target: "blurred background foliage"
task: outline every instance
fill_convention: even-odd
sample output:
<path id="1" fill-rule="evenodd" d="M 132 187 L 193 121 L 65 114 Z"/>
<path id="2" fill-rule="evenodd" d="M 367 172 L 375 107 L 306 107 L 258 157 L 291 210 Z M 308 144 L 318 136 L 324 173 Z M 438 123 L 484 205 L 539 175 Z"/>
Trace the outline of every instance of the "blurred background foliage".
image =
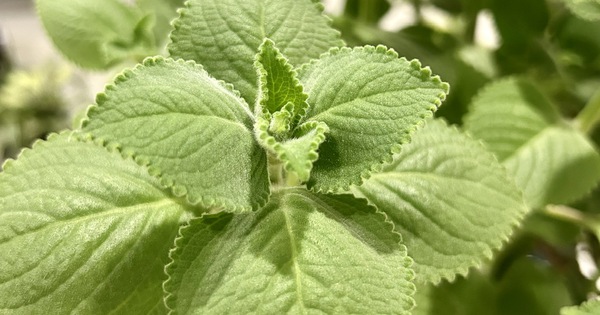
<path id="1" fill-rule="evenodd" d="M 418 59 L 451 85 L 451 93 L 436 115 L 460 127 L 474 97 L 488 84 L 508 76 L 517 76 L 533 83 L 556 105 L 566 121 L 574 124 L 598 146 L 600 142 L 600 128 L 595 128 L 600 116 L 600 0 L 323 0 L 333 23 L 349 46 L 382 44 L 394 49 L 402 56 Z M 553 205 L 531 212 L 517 230 L 510 242 L 485 265 L 471 271 L 468 277 L 419 288 L 415 314 L 448 315 L 472 314 L 513 315 L 560 314 L 576 314 L 562 307 L 578 304 L 598 296 L 600 289 L 598 266 L 600 259 L 600 189 L 595 189 L 584 198 L 571 204 Z M 86 10 L 91 16 L 76 17 L 92 22 L 64 32 L 78 32 L 90 40 L 83 49 L 69 41 L 62 41 L 52 30 L 52 20 L 44 20 L 44 0 L 38 0 L 42 21 L 55 45 L 70 62 L 56 61 L 33 67 L 13 60 L 19 58 L 12 52 L 10 40 L 0 35 L 0 160 L 15 156 L 22 147 L 30 146 L 35 139 L 77 123 L 82 111 L 93 99 L 90 94 L 101 90 L 86 84 L 89 68 L 106 74 L 99 77 L 102 84 L 121 69 L 150 55 L 163 54 L 171 21 L 183 0 L 103 0 L 114 4 L 114 10 Z M 102 31 L 93 23 L 94 17 L 111 16 L 115 11 L 129 18 Z M 2 18 L 9 14 L 9 2 L 16 3 L 20 0 L 0 0 L 0 31 L 3 27 Z M 94 7 L 95 1 L 72 0 L 74 4 L 83 8 Z M 31 2 L 27 1 L 26 9 L 33 11 Z"/>
<path id="2" fill-rule="evenodd" d="M 595 127 L 598 117 L 597 109 L 600 96 L 600 1 L 552 0 L 415 0 L 397 1 L 374 0 L 347 0 L 339 15 L 333 17 L 334 24 L 349 45 L 382 44 L 395 49 L 401 56 L 418 59 L 451 85 L 451 93 L 436 115 L 461 126 L 473 98 L 487 84 L 508 76 L 517 76 L 532 82 L 556 105 L 567 121 L 587 121 L 583 130 L 598 146 L 600 133 Z M 600 191 L 596 190 L 572 205 L 548 206 L 540 211 L 532 211 L 518 229 L 510 242 L 488 264 L 470 272 L 469 276 L 434 286 L 423 285 L 418 292 L 418 305 L 415 314 L 443 315 L 448 314 L 509 314 L 513 315 L 572 314 L 564 306 L 578 304 L 598 296 L 600 284 L 598 276 L 600 221 Z"/>

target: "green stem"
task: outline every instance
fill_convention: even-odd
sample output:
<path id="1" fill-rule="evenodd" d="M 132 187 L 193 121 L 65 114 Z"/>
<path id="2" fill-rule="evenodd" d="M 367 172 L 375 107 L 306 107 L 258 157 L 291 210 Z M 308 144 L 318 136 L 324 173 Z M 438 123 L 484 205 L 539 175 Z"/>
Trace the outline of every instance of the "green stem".
<path id="1" fill-rule="evenodd" d="M 586 134 L 590 134 L 594 129 L 600 121 L 600 88 L 591 98 L 575 119 L 575 124 L 579 130 Z"/>
<path id="2" fill-rule="evenodd" d="M 544 209 L 544 213 L 550 216 L 564 221 L 573 223 L 588 229 L 595 231 L 597 227 L 600 223 L 600 219 L 595 216 L 588 215 L 576 209 L 567 206 L 561 205 L 549 205 Z"/>

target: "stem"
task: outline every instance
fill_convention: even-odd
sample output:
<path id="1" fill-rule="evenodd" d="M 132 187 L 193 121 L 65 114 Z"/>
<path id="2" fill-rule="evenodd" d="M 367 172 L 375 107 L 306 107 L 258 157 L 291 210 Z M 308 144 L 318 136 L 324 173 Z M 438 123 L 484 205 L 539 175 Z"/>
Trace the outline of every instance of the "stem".
<path id="1" fill-rule="evenodd" d="M 594 129 L 600 121 L 600 88 L 591 98 L 578 115 L 575 119 L 575 124 L 579 130 L 586 134 L 590 134 Z"/>
<path id="2" fill-rule="evenodd" d="M 587 215 L 576 209 L 567 206 L 561 205 L 549 205 L 544 209 L 544 213 L 552 217 L 568 222 L 574 223 L 581 226 L 591 230 L 595 232 L 600 221 L 597 217 L 593 216 Z"/>

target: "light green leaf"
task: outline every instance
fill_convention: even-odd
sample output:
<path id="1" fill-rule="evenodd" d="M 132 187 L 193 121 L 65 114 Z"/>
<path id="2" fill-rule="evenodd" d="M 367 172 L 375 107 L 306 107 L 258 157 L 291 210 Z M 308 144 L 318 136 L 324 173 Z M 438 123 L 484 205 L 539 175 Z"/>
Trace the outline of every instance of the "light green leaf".
<path id="1" fill-rule="evenodd" d="M 159 44 L 161 49 L 166 45 L 168 39 L 168 35 L 172 29 L 171 21 L 175 19 L 178 15 L 176 10 L 184 5 L 184 0 L 136 0 L 135 2 L 145 14 L 152 15 L 155 21 L 153 29 L 153 32 L 156 43 Z"/>
<path id="2" fill-rule="evenodd" d="M 80 142 L 70 133 L 51 136 L 49 142 L 37 142 L 32 150 L 24 150 L 18 160 L 7 162 L 0 176 L 0 271 L 0 314 L 13 314 L 137 314 L 164 311 L 161 285 L 165 277 L 163 269 L 183 212 L 186 209 L 160 188 L 159 182 L 131 159 L 125 159 L 117 152 L 110 152 L 97 144 Z"/>
<path id="3" fill-rule="evenodd" d="M 152 173 L 161 177 L 164 185 L 173 187 L 173 192 L 179 196 L 187 195 L 187 200 L 192 204 L 199 204 L 204 207 L 223 207 L 231 211 L 244 211 L 256 208 L 265 203 L 269 193 L 266 154 L 254 139 L 253 119 L 246 103 L 228 86 L 212 78 L 200 67 L 191 62 L 177 61 L 157 57 L 145 60 L 144 64 L 119 75 L 114 84 L 107 87 L 105 94 L 97 95 L 97 106 L 90 108 L 83 130 L 110 143 L 121 145 L 124 152 L 135 156 L 140 164 L 149 164 Z"/>
<path id="4" fill-rule="evenodd" d="M 383 163 L 391 161 L 392 154 L 399 149 L 400 145 L 409 141 L 412 133 L 441 103 L 448 91 L 448 85 L 440 81 L 439 77 L 432 76 L 429 68 L 422 68 L 417 60 L 409 61 L 398 57 L 396 53 L 382 46 L 375 47 L 367 46 L 353 49 L 345 48 L 333 50 L 299 70 L 299 78 L 309 96 L 308 102 L 310 107 L 303 121 L 311 121 L 324 122 L 330 129 L 326 142 L 322 144 L 319 150 L 319 159 L 315 163 L 308 185 L 318 191 L 326 192 L 349 189 L 350 184 L 359 184 Z"/>
<path id="5" fill-rule="evenodd" d="M 514 177 L 518 187 L 524 191 L 525 200 L 531 208 L 538 208 L 550 203 L 568 203 L 580 198 L 594 187 L 600 178 L 600 157 L 589 140 L 562 121 L 557 111 L 537 88 L 523 79 L 510 78 L 489 85 L 476 97 L 471 105 L 471 111 L 465 119 L 465 129 L 477 138 L 482 139 L 490 150 L 494 152 Z"/>
<path id="6" fill-rule="evenodd" d="M 562 0 L 572 12 L 579 17 L 586 20 L 592 21 L 596 21 L 600 20 L 600 0 Z"/>
<path id="7" fill-rule="evenodd" d="M 519 192 L 495 157 L 484 149 L 481 144 L 440 121 L 431 121 L 414 135 L 411 143 L 404 146 L 400 154 L 395 157 L 394 162 L 379 173 L 375 174 L 361 186 L 352 188 L 355 194 L 365 197 L 380 210 L 386 213 L 395 224 L 396 230 L 402 235 L 411 257 L 415 260 L 414 269 L 420 282 L 438 282 L 442 279 L 454 279 L 456 274 L 466 274 L 469 268 L 481 264 L 482 260 L 491 256 L 492 250 L 500 247 L 502 242 L 507 240 L 513 228 L 526 210 Z"/>
<path id="8" fill-rule="evenodd" d="M 272 314 L 408 314 L 414 303 L 411 297 L 415 289 L 411 281 L 413 275 L 404 247 L 399 244 L 400 236 L 391 232 L 392 226 L 375 209 L 349 195 L 322 195 L 310 193 L 304 189 L 287 189 L 274 194 L 267 206 L 257 212 L 233 215 L 227 214 L 192 221 L 190 226 L 182 229 L 171 256 L 174 260 L 166 269 L 171 278 L 164 285 L 169 294 L 166 299 L 167 306 L 179 314 L 220 314 L 243 313 Z"/>
<path id="9" fill-rule="evenodd" d="M 600 300 L 596 299 L 597 300 L 590 300 L 584 303 L 579 306 L 573 306 L 565 307 L 561 309 L 561 315 L 595 315 L 600 314 Z"/>
<path id="10" fill-rule="evenodd" d="M 258 118 L 256 126 L 256 132 L 257 138 L 260 144 L 275 156 L 278 160 L 282 162 L 285 170 L 294 174 L 302 182 L 307 181 L 309 177 L 314 163 L 318 158 L 317 150 L 319 146 L 325 139 L 325 135 L 329 129 L 324 123 L 316 122 L 308 122 L 298 127 L 291 138 L 280 141 L 269 133 L 269 122 L 263 118 Z"/>
<path id="11" fill-rule="evenodd" d="M 174 23 L 175 30 L 171 34 L 172 43 L 168 47 L 172 57 L 198 61 L 216 78 L 232 83 L 250 105 L 254 106 L 258 89 L 256 71 L 252 65 L 259 46 L 266 37 L 273 40 L 292 65 L 298 66 L 326 52 L 330 47 L 343 45 L 338 32 L 329 26 L 329 21 L 322 13 L 322 6 L 315 1 L 307 0 L 190 0 L 184 9 L 180 11 L 180 16 Z"/>
<path id="12" fill-rule="evenodd" d="M 304 114 L 309 105 L 306 102 L 308 96 L 303 92 L 303 88 L 296 77 L 296 72 L 270 39 L 266 39 L 259 48 L 259 51 L 256 57 L 255 66 L 258 72 L 259 80 L 259 97 L 258 101 L 261 111 L 264 110 L 269 113 L 274 113 L 280 110 L 289 103 L 292 103 L 291 119 L 292 129 Z"/>
<path id="13" fill-rule="evenodd" d="M 153 22 L 150 16 L 144 14 L 137 7 L 125 4 L 124 1 L 116 0 L 91 1 L 86 0 L 36 0 L 37 10 L 47 32 L 55 44 L 66 57 L 82 67 L 96 69 L 104 69 L 129 57 L 144 56 L 155 54 L 155 48 L 154 39 L 151 28 Z"/>

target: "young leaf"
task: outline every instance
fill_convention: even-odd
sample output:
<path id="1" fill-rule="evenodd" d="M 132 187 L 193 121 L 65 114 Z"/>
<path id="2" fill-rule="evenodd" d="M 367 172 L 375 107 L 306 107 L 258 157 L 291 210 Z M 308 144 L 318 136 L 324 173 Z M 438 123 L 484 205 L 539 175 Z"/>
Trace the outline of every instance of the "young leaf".
<path id="1" fill-rule="evenodd" d="M 324 122 L 330 129 L 326 142 L 321 145 L 319 151 L 319 158 L 315 163 L 308 185 L 318 191 L 330 192 L 342 189 L 346 191 L 351 184 L 358 184 L 385 161 L 390 161 L 393 153 L 400 145 L 409 141 L 412 133 L 441 103 L 448 91 L 448 85 L 440 81 L 439 77 L 431 75 L 429 68 L 422 68 L 417 60 L 409 61 L 398 57 L 396 53 L 382 46 L 375 47 L 367 46 L 353 49 L 345 48 L 332 50 L 327 54 L 299 70 L 299 78 L 309 96 L 308 102 L 310 107 L 303 121 L 313 121 Z"/>
<path id="2" fill-rule="evenodd" d="M 415 261 L 414 267 L 418 280 L 437 283 L 442 279 L 454 279 L 456 274 L 466 274 L 469 268 L 480 264 L 484 258 L 490 258 L 493 249 L 499 248 L 502 242 L 508 239 L 513 227 L 525 212 L 520 194 L 494 156 L 485 150 L 481 144 L 440 121 L 431 121 L 415 134 L 410 144 L 405 145 L 392 164 L 385 167 L 383 171 L 374 175 L 361 186 L 352 188 L 356 194 L 365 197 L 380 210 L 386 213 L 395 224 L 396 230 L 401 233 L 410 255 Z"/>
<path id="3" fill-rule="evenodd" d="M 131 56 L 147 56 L 155 53 L 154 37 L 151 29 L 152 21 L 148 15 L 144 15 L 137 7 L 125 4 L 124 1 L 116 0 L 91 1 L 87 0 L 36 0 L 37 10 L 47 32 L 55 44 L 66 57 L 82 67 L 96 69 L 104 69 Z"/>
<path id="4" fill-rule="evenodd" d="M 281 51 L 289 60 L 291 64 L 297 66 L 319 56 L 333 46 L 342 46 L 343 42 L 339 38 L 339 33 L 329 26 L 329 20 L 321 14 L 322 6 L 315 1 L 307 0 L 282 0 L 276 1 L 254 0 L 190 0 L 180 12 L 180 17 L 174 21 L 174 30 L 171 34 L 172 43 L 168 47 L 172 57 L 198 61 L 215 77 L 234 84 L 248 104 L 254 105 L 258 89 L 256 71 L 252 65 L 258 48 L 265 38 L 273 40 Z"/>
<path id="5" fill-rule="evenodd" d="M 32 150 L 24 150 L 18 160 L 7 162 L 0 176 L 0 271 L 0 313 L 21 314 L 41 314 L 49 312 L 59 314 L 120 314 L 164 312 L 161 284 L 165 277 L 163 269 L 181 217 L 185 208 L 162 190 L 159 182 L 131 159 L 125 159 L 117 152 L 110 152 L 97 144 L 80 142 L 70 133 L 51 136 L 48 142 L 37 142 Z"/>
<path id="6" fill-rule="evenodd" d="M 165 283 L 167 306 L 178 314 L 218 314 L 239 313 L 280 314 L 288 313 L 297 314 L 317 313 L 328 314 L 381 314 L 385 313 L 408 314 L 414 303 L 411 297 L 414 292 L 410 262 L 397 234 L 391 232 L 392 226 L 373 208 L 349 195 L 319 195 L 300 189 L 287 189 L 274 194 L 267 206 L 257 212 L 241 214 L 226 214 L 194 220 L 191 225 L 181 230 L 175 249 L 171 254 L 173 261 L 166 269 L 171 278 Z"/>
<path id="7" fill-rule="evenodd" d="M 145 60 L 144 64 L 118 76 L 114 85 L 108 86 L 105 94 L 98 95 L 96 107 L 92 107 L 88 113 L 89 120 L 84 122 L 83 130 L 91 133 L 96 137 L 122 145 L 124 152 L 133 154 L 141 164 L 150 164 L 152 172 L 159 175 L 166 186 L 173 186 L 174 193 L 179 196 L 187 195 L 188 202 L 206 207 L 223 207 L 232 211 L 246 211 L 264 204 L 269 194 L 269 185 L 265 151 L 256 143 L 253 133 L 253 117 L 247 105 L 230 87 L 210 77 L 203 69 L 192 62 L 175 61 L 158 57 Z"/>
<path id="8" fill-rule="evenodd" d="M 318 122 L 308 122 L 298 127 L 292 138 L 280 141 L 270 134 L 268 130 L 269 126 L 269 122 L 262 118 L 258 118 L 256 126 L 256 135 L 260 144 L 277 157 L 277 159 L 283 162 L 286 171 L 294 173 L 302 183 L 308 180 L 314 163 L 318 158 L 317 150 L 319 146 L 325 139 L 325 135 L 329 129 L 324 123 Z"/>
<path id="9" fill-rule="evenodd" d="M 280 110 L 289 103 L 292 103 L 291 120 L 292 128 L 296 124 L 305 112 L 308 107 L 306 101 L 308 97 L 303 91 L 303 88 L 296 77 L 297 75 L 287 60 L 275 46 L 275 45 L 270 39 L 266 39 L 259 48 L 259 52 L 256 57 L 255 66 L 258 72 L 259 80 L 259 88 L 260 94 L 258 100 L 262 110 L 266 110 L 269 113 L 274 113 Z"/>
<path id="10" fill-rule="evenodd" d="M 565 307 L 561 309 L 561 315 L 591 315 L 600 314 L 600 300 L 596 299 L 597 300 L 589 300 L 578 306 L 573 306 Z"/>
<path id="11" fill-rule="evenodd" d="M 550 203 L 562 204 L 574 201 L 592 189 L 600 178 L 600 157 L 589 140 L 562 121 L 557 111 L 537 88 L 523 79 L 511 78 L 488 85 L 471 103 L 471 111 L 465 119 L 465 129 L 477 138 L 482 139 L 490 150 L 494 152 L 515 178 L 518 187 L 524 191 L 525 200 L 531 208 L 538 208 Z"/>

